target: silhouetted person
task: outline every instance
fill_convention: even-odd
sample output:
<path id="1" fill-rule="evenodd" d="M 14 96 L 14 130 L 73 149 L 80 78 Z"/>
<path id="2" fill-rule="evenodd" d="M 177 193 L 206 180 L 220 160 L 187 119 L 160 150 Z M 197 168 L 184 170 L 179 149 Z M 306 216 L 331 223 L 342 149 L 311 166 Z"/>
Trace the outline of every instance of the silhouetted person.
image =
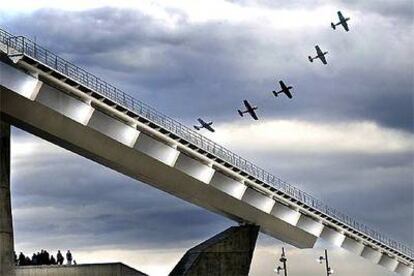
<path id="1" fill-rule="evenodd" d="M 66 254 L 66 256 L 67 264 L 70 265 L 72 264 L 72 255 L 70 251 L 68 250 Z"/>
<path id="2" fill-rule="evenodd" d="M 41 256 L 40 252 L 37 252 L 36 255 L 37 265 L 41 265 Z"/>
<path id="3" fill-rule="evenodd" d="M 62 265 L 64 261 L 64 258 L 60 251 L 61 250 L 58 250 L 57 257 L 57 263 L 60 265 Z"/>
<path id="4" fill-rule="evenodd" d="M 49 254 L 45 249 L 44 254 L 44 258 L 43 256 L 44 260 L 44 264 L 46 265 L 50 265 L 50 258 Z"/>
<path id="5" fill-rule="evenodd" d="M 32 265 L 38 265 L 38 258 L 36 254 L 34 253 L 32 256 L 32 260 L 31 261 Z"/>
<path id="6" fill-rule="evenodd" d="M 50 260 L 50 265 L 56 265 L 57 264 L 55 259 L 53 255 L 51 255 Z"/>
<path id="7" fill-rule="evenodd" d="M 23 253 L 21 252 L 20 252 L 18 260 L 18 265 L 21 266 L 25 265 L 25 257 Z"/>
<path id="8" fill-rule="evenodd" d="M 38 252 L 38 265 L 43 265 L 44 263 L 44 251 L 42 248 L 39 254 Z"/>
<path id="9" fill-rule="evenodd" d="M 25 264 L 23 265 L 31 265 L 31 261 L 29 257 L 27 255 L 25 258 Z"/>

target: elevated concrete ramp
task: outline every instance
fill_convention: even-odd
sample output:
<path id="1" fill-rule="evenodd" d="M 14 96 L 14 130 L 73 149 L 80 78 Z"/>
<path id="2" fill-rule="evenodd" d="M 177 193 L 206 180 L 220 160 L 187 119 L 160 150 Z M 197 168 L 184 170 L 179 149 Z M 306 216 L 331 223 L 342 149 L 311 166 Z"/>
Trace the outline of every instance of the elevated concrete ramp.
<path id="1" fill-rule="evenodd" d="M 102 264 L 88 264 L 65 266 L 55 266 L 57 265 L 49 266 L 27 266 L 17 267 L 16 272 L 16 276 L 147 276 L 147 274 L 141 272 L 121 263 L 106 263 Z"/>
<path id="2" fill-rule="evenodd" d="M 169 276 L 188 275 L 206 275 L 213 276 L 217 275 L 238 276 L 248 275 L 253 254 L 259 230 L 259 226 L 251 225 L 237 226 L 231 227 L 202 243 L 194 247 L 187 252 L 172 271 Z"/>

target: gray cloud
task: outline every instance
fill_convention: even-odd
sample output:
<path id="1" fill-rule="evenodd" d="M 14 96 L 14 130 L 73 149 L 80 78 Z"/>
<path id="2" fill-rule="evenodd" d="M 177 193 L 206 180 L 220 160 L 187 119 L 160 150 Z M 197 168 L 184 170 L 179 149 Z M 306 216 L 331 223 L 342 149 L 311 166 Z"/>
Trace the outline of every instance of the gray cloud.
<path id="1" fill-rule="evenodd" d="M 128 92 L 166 112 L 185 121 L 201 115 L 217 120 L 231 121 L 238 115 L 234 112 L 244 97 L 258 104 L 260 116 L 271 117 L 329 121 L 342 120 L 372 120 L 384 125 L 413 131 L 412 99 L 413 65 L 405 58 L 414 54 L 410 43 L 413 32 L 406 24 L 398 23 L 398 27 L 384 20 L 376 21 L 370 17 L 360 19 L 362 23 L 348 34 L 333 33 L 328 27 L 324 30 L 311 28 L 305 33 L 294 33 L 284 30 L 277 30 L 261 25 L 234 24 L 225 22 L 189 24 L 182 15 L 177 27 L 173 29 L 136 11 L 103 8 L 96 10 L 81 12 L 66 12 L 51 10 L 42 10 L 24 17 L 4 22 L 13 32 L 36 34 L 39 41 L 78 64 L 82 64 Z M 296 96 L 294 100 L 272 99 L 271 93 L 279 79 L 284 79 L 295 87 Z M 313 46 L 318 43 L 329 51 L 327 67 L 308 63 L 306 57 L 314 52 Z"/>
<path id="2" fill-rule="evenodd" d="M 395 18 L 407 10 L 406 2 L 375 4 L 372 0 L 362 3 L 351 1 L 343 4 L 362 13 L 370 10 L 385 16 L 378 18 L 370 12 L 353 25 L 350 33 L 332 32 L 328 27 L 322 30 L 314 27 L 295 32 L 274 28 L 258 23 L 233 23 L 225 22 L 191 23 L 178 11 L 172 11 L 179 19 L 175 28 L 169 28 L 159 21 L 135 11 L 108 8 L 79 12 L 67 12 L 52 10 L 41 10 L 32 14 L 0 18 L 2 26 L 17 34 L 36 35 L 38 42 L 94 72 L 146 102 L 188 123 L 198 116 L 204 116 L 217 121 L 233 121 L 236 117 L 235 110 L 245 97 L 259 105 L 259 115 L 270 120 L 276 118 L 336 122 L 366 120 L 376 122 L 382 126 L 413 132 L 412 95 L 413 88 L 412 39 L 413 32 L 409 25 Z M 91 248 L 129 248 L 133 249 L 187 247 L 229 226 L 233 222 L 203 210 L 65 151 L 46 153 L 50 146 L 45 145 L 45 154 L 17 161 L 13 168 L 13 204 L 15 208 L 16 239 L 20 248 L 50 247 Z M 290 181 L 378 229 L 412 245 L 413 219 L 412 153 L 382 154 L 335 154 L 253 153 L 246 149 L 235 149 L 280 176 Z M 295 99 L 272 98 L 270 93 L 278 79 L 284 79 L 295 87 Z M 329 51 L 327 67 L 307 62 L 306 56 L 313 53 L 316 42 Z M 310 7 L 327 2 L 320 1 L 292 2 L 286 8 Z M 26 134 L 15 130 L 14 139 L 27 138 Z"/>
<path id="3" fill-rule="evenodd" d="M 365 14 L 371 14 L 373 13 L 399 20 L 406 20 L 412 22 L 413 18 L 414 7 L 412 1 L 406 0 L 397 0 L 392 2 L 384 0 L 367 0 L 363 1 L 353 0 L 334 0 L 329 2 L 322 0 L 300 0 L 296 1 L 266 0 L 229 0 L 229 2 L 246 6 L 264 6 L 276 9 L 315 9 L 328 4 L 337 7 L 338 10 L 346 10 L 346 9 L 363 12 Z"/>

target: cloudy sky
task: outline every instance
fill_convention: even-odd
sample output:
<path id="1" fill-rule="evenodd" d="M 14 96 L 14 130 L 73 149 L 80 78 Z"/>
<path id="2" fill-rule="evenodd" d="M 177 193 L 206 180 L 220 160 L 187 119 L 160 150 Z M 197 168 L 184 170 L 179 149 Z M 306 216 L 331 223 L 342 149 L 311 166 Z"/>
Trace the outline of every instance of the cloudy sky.
<path id="1" fill-rule="evenodd" d="M 280 177 L 386 234 L 414 248 L 414 182 L 413 178 L 414 130 L 413 122 L 414 56 L 413 2 L 409 0 L 367 0 L 361 1 L 329 0 L 282 0 L 136 1 L 58 1 L 46 0 L 32 1 L 16 0 L 3 2 L 0 7 L 0 27 L 12 33 L 29 37 L 71 61 L 91 71 L 161 111 L 189 125 L 199 116 L 214 122 L 218 132 L 208 136 Z M 16 250 L 31 253 L 45 247 L 51 251 L 71 249 L 78 263 L 112 261 L 120 261 L 152 275 L 167 275 L 188 248 L 223 230 L 234 223 L 120 174 L 17 129 L 13 129 L 12 146 L 12 187 Z M 287 245 L 291 275 L 322 275 L 324 269 L 314 261 L 326 246 L 330 249 L 332 265 L 338 275 L 393 275 L 385 270 L 345 251 L 319 243 L 315 250 L 298 250 Z M 261 234 L 252 265 L 251 275 L 271 275 L 282 244 L 273 238 Z M 259 122 L 239 118 L 236 112 L 244 98 L 258 105 Z M 272 98 L 271 93 L 280 78 L 294 86 L 295 99 Z M 336 21 L 337 9 L 351 17 L 349 33 L 330 29 L 330 21 Z M 329 52 L 327 66 L 308 62 L 307 56 L 313 54 L 316 43 Z"/>

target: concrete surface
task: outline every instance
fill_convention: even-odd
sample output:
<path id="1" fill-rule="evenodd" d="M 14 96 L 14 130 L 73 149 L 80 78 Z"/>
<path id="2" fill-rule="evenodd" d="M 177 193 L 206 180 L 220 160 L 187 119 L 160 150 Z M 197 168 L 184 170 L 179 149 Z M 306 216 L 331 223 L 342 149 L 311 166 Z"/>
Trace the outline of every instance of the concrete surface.
<path id="1" fill-rule="evenodd" d="M 198 245 L 186 252 L 186 253 L 172 271 L 169 276 L 188 275 L 200 275 L 217 276 L 221 275 L 232 276 L 241 276 L 249 274 L 250 266 L 260 226 L 249 225 L 231 227 L 206 241 Z"/>
<path id="2" fill-rule="evenodd" d="M 11 208 L 10 185 L 10 124 L 0 120 L 0 161 L 1 165 L 0 170 L 0 276 L 14 276 L 14 247 L 13 230 Z"/>
<path id="3" fill-rule="evenodd" d="M 51 266 L 27 266 L 17 267 L 16 272 L 16 276 L 143 276 L 148 275 L 143 273 L 121 263 L 104 263 L 102 264 L 86 264 L 66 266 L 67 265 L 59 266 L 55 265 Z"/>

